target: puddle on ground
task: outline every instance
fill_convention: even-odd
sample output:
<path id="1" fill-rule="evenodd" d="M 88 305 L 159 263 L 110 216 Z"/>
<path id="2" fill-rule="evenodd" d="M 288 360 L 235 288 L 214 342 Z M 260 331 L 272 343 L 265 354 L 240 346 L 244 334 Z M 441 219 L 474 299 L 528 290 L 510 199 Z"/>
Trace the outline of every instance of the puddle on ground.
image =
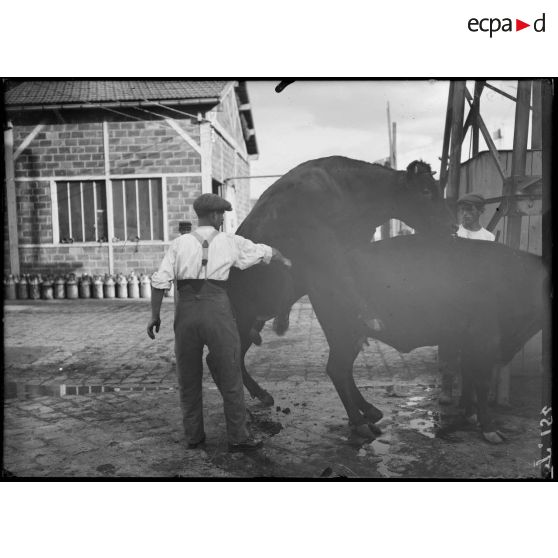
<path id="1" fill-rule="evenodd" d="M 6 382 L 4 385 L 4 399 L 28 399 L 45 396 L 58 397 L 92 395 L 103 393 L 162 391 L 174 391 L 174 388 L 169 386 L 141 385 L 120 386 L 116 385 L 81 385 L 59 384 L 28 384 L 20 382 Z"/>

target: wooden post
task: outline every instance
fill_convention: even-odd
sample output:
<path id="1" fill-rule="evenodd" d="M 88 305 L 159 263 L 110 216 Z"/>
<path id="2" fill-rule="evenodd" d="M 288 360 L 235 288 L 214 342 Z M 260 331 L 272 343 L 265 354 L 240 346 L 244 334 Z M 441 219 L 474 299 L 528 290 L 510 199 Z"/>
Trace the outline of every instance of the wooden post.
<path id="1" fill-rule="evenodd" d="M 10 272 L 15 275 L 20 275 L 20 270 L 19 249 L 17 219 L 17 210 L 13 148 L 14 147 L 12 123 L 8 121 L 4 134 L 5 182 L 6 186 L 9 247 L 10 263 Z"/>
<path id="2" fill-rule="evenodd" d="M 108 122 L 103 120 L 103 135 L 104 157 L 104 164 L 106 188 L 107 216 L 108 253 L 108 270 L 109 274 L 114 274 L 114 257 L 113 248 L 114 226 L 113 199 L 112 183 L 110 177 L 110 152 L 109 145 Z"/>
<path id="3" fill-rule="evenodd" d="M 533 110 L 532 115 L 531 144 L 531 149 L 535 150 L 537 149 L 541 149 L 542 145 L 542 84 L 541 80 L 533 80 L 532 85 L 532 106 Z"/>
<path id="4" fill-rule="evenodd" d="M 552 451 L 552 435 L 551 431 L 552 417 L 552 373 L 551 350 L 552 345 L 551 318 L 552 299 L 551 294 L 552 276 L 543 290 L 543 307 L 546 311 L 543 317 L 542 340 L 542 361 L 543 383 L 540 420 L 541 434 L 541 458 L 539 464 L 541 468 L 541 474 L 543 478 L 551 478 L 553 468 Z M 551 188 L 553 148 L 552 141 L 552 110 L 553 96 L 551 80 L 542 80 L 541 85 L 541 91 L 542 135 L 542 258 L 550 275 L 552 267 L 552 255 Z"/>
<path id="5" fill-rule="evenodd" d="M 200 136 L 201 158 L 202 188 L 201 193 L 212 193 L 212 157 L 211 124 L 206 121 L 200 122 Z"/>
<path id="6" fill-rule="evenodd" d="M 455 81 L 452 108 L 451 143 L 447 190 L 446 193 L 446 198 L 451 199 L 456 199 L 459 194 L 459 185 L 460 173 L 461 153 L 463 137 L 462 135 L 463 129 L 465 95 L 466 81 Z"/>
<path id="7" fill-rule="evenodd" d="M 531 81 L 527 80 L 518 80 L 518 85 L 515 118 L 513 147 L 512 160 L 512 174 L 508 190 L 504 195 L 513 196 L 516 192 L 517 186 L 521 180 L 525 175 L 530 109 Z M 511 196 L 507 206 L 508 219 L 505 243 L 512 248 L 518 249 L 520 244 L 522 217 L 517 212 L 517 205 Z"/>
<path id="8" fill-rule="evenodd" d="M 480 100 L 483 88 L 484 88 L 484 81 L 476 81 L 475 83 L 473 105 L 471 108 L 472 113 L 472 153 L 473 157 L 477 156 L 479 152 L 479 126 L 480 104 Z"/>
<path id="9" fill-rule="evenodd" d="M 452 112 L 454 89 L 454 82 L 450 80 L 446 113 L 446 119 L 445 123 L 443 144 L 440 168 L 440 186 L 442 190 L 446 187 L 447 177 L 447 163 L 451 134 L 452 116 Z"/>

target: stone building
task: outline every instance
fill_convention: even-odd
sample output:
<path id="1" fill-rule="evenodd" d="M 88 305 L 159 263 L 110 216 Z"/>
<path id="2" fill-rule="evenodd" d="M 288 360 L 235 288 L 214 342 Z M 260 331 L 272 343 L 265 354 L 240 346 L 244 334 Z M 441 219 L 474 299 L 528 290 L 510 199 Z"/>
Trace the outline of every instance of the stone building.
<path id="1" fill-rule="evenodd" d="M 170 241 L 178 235 L 179 221 L 190 221 L 197 226 L 192 204 L 197 195 L 208 192 L 217 193 L 230 200 L 235 210 L 226 216 L 225 231 L 233 231 L 251 209 L 249 181 L 235 178 L 250 175 L 250 159 L 257 156 L 258 150 L 246 83 L 233 81 L 75 81 L 22 81 L 5 83 L 5 111 L 8 123 L 5 133 L 6 187 L 4 191 L 4 271 L 16 273 L 80 273 L 98 274 L 121 272 L 151 273 L 158 265 Z"/>

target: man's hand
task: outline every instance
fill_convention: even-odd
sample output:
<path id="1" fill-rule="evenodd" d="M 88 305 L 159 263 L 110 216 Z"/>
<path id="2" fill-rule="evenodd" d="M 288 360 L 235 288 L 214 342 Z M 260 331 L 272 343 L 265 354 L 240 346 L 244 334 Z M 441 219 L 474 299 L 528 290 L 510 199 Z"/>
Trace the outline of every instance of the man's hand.
<path id="1" fill-rule="evenodd" d="M 161 322 L 160 318 L 156 318 L 156 319 L 152 318 L 148 323 L 147 329 L 147 333 L 148 335 L 151 339 L 155 339 L 155 335 L 153 331 L 154 326 L 155 330 L 158 334 Z"/>
<path id="2" fill-rule="evenodd" d="M 287 267 L 292 267 L 292 263 L 291 260 L 283 256 L 283 255 L 278 249 L 274 248 L 272 248 L 272 259 L 280 262 Z"/>
<path id="3" fill-rule="evenodd" d="M 292 263 L 291 260 L 285 257 L 284 257 L 282 261 L 283 265 L 287 266 L 286 267 L 290 268 L 292 267 Z"/>

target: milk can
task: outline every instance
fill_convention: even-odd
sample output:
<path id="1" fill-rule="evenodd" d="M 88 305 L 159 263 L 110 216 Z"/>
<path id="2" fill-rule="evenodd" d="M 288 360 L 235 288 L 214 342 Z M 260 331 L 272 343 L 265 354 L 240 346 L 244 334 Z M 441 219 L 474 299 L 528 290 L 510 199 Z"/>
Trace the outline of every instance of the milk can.
<path id="1" fill-rule="evenodd" d="M 80 281 L 79 286 L 79 292 L 80 298 L 91 298 L 91 277 L 87 274 L 83 274 Z"/>
<path id="2" fill-rule="evenodd" d="M 65 297 L 65 281 L 63 277 L 59 276 L 55 279 L 54 284 L 54 298 L 57 299 L 64 299 Z"/>
<path id="3" fill-rule="evenodd" d="M 28 287 L 28 283 L 26 275 L 22 275 L 17 283 L 17 294 L 19 299 L 28 299 L 29 297 Z"/>
<path id="4" fill-rule="evenodd" d="M 107 274 L 105 275 L 104 286 L 104 298 L 108 298 L 111 299 L 115 298 L 115 284 L 114 279 L 111 275 Z"/>
<path id="5" fill-rule="evenodd" d="M 128 278 L 128 298 L 139 298 L 139 283 L 136 274 L 132 271 Z"/>
<path id="6" fill-rule="evenodd" d="M 140 294 L 141 298 L 145 298 L 150 299 L 151 297 L 151 284 L 149 276 L 142 274 L 140 278 Z"/>
<path id="7" fill-rule="evenodd" d="M 44 280 L 42 284 L 42 298 L 46 300 L 50 300 L 53 299 L 53 281 L 51 277 L 47 276 Z"/>
<path id="8" fill-rule="evenodd" d="M 118 298 L 128 298 L 127 280 L 125 276 L 121 273 L 117 275 L 116 284 L 116 293 Z"/>
<path id="9" fill-rule="evenodd" d="M 93 285 L 93 298 L 99 299 L 103 299 L 103 280 L 101 276 L 96 275 L 94 278 Z"/>
<path id="10" fill-rule="evenodd" d="M 13 275 L 10 273 L 4 283 L 5 287 L 5 296 L 6 300 L 13 300 L 17 299 L 16 282 Z"/>
<path id="11" fill-rule="evenodd" d="M 41 298 L 40 286 L 40 282 L 39 277 L 35 276 L 32 276 L 29 282 L 29 298 L 35 300 L 37 300 Z"/>
<path id="12" fill-rule="evenodd" d="M 69 274 L 66 284 L 66 295 L 68 299 L 77 299 L 79 296 L 78 286 L 75 274 L 71 273 L 73 274 Z"/>

